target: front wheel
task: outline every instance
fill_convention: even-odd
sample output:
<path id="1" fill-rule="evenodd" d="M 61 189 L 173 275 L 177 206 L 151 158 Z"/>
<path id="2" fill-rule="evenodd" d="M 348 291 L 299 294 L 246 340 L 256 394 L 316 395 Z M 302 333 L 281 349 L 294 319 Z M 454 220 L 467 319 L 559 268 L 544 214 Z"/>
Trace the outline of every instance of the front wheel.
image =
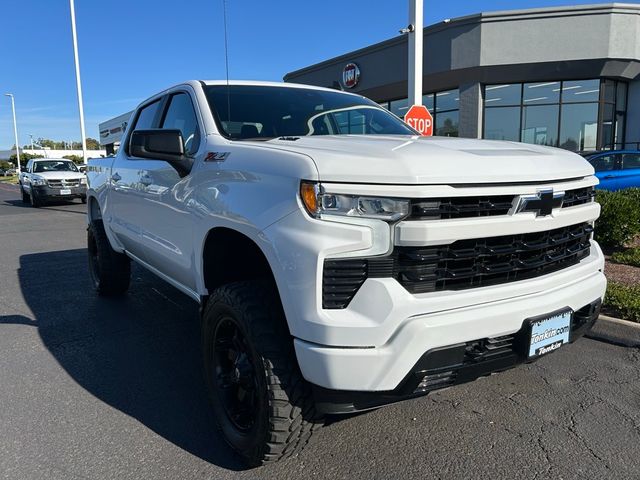
<path id="1" fill-rule="evenodd" d="M 109 296 L 115 296 L 124 294 L 128 289 L 130 282 L 130 261 L 127 256 L 112 249 L 105 231 L 102 220 L 94 220 L 89 224 L 87 235 L 89 269 L 90 275 L 95 289 L 100 295 Z"/>
<path id="2" fill-rule="evenodd" d="M 237 282 L 220 287 L 212 293 L 203 315 L 203 347 L 206 382 L 216 421 L 227 443 L 252 467 L 289 457 L 303 449 L 320 419 L 316 413 L 310 386 L 302 376 L 296 360 L 292 338 L 289 334 L 275 288 L 267 282 Z"/>
<path id="3" fill-rule="evenodd" d="M 21 192 L 22 200 L 23 203 L 29 203 L 30 201 L 29 195 L 25 192 L 24 187 L 22 184 L 19 184 Z"/>
<path id="4" fill-rule="evenodd" d="M 41 206 L 42 205 L 42 201 L 41 199 L 34 190 L 33 187 L 31 187 L 29 196 L 31 205 L 32 207 L 37 208 Z"/>

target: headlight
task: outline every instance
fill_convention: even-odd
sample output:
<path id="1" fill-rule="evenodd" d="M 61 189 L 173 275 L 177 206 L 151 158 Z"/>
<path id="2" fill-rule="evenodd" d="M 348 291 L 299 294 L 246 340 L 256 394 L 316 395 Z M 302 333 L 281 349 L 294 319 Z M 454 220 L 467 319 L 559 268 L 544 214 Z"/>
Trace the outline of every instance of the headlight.
<path id="1" fill-rule="evenodd" d="M 322 185 L 312 182 L 302 181 L 300 192 L 302 201 L 308 213 L 317 219 L 323 215 L 332 215 L 379 219 L 387 221 L 396 221 L 408 215 L 409 211 L 409 201 L 405 199 L 339 194 L 330 193 L 325 191 Z"/>
<path id="2" fill-rule="evenodd" d="M 80 184 L 82 185 L 86 185 L 87 183 L 87 179 L 85 178 L 81 178 L 80 180 Z"/>
<path id="3" fill-rule="evenodd" d="M 36 177 L 32 177 L 31 179 L 31 183 L 36 186 L 41 186 L 46 185 L 46 181 L 44 178 Z"/>

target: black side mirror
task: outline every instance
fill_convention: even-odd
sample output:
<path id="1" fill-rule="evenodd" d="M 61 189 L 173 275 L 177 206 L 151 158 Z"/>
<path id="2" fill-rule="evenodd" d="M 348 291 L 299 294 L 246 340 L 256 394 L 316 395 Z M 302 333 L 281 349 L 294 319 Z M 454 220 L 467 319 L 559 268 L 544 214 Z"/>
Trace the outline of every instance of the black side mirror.
<path id="1" fill-rule="evenodd" d="M 190 172 L 192 164 L 192 160 L 185 155 L 183 141 L 181 131 L 177 129 L 149 129 L 147 130 L 136 130 L 132 132 L 129 151 L 130 155 L 146 159 L 166 161 L 174 167 L 182 178 Z"/>

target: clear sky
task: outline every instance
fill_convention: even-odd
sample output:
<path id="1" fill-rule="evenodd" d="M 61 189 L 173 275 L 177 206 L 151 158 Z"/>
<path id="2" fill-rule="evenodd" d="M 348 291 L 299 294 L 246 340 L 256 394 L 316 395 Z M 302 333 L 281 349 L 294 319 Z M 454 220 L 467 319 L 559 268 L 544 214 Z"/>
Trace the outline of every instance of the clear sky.
<path id="1" fill-rule="evenodd" d="M 138 102 L 164 88 L 187 79 L 220 79 L 225 77 L 222 0 L 76 0 L 76 13 L 87 135 L 98 139 L 98 123 L 134 108 Z M 281 80 L 285 73 L 398 35 L 398 29 L 407 25 L 408 0 L 227 0 L 229 33 L 230 77 L 238 79 Z M 0 93 L 10 92 L 15 95 L 20 145 L 29 143 L 29 135 L 57 140 L 78 141 L 80 137 L 68 0 L 2 0 L 0 36 Z M 594 3 L 598 1 L 552 0 L 526 0 L 446 1 L 424 0 L 425 26 L 447 19 L 483 11 Z M 9 97 L 0 96 L 0 149 L 9 149 L 14 142 Z"/>

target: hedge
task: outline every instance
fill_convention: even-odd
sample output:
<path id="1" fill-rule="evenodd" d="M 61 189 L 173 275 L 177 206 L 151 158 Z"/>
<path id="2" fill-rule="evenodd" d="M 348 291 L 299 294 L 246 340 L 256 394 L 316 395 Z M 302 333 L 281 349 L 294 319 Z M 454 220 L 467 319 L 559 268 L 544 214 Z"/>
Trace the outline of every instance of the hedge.
<path id="1" fill-rule="evenodd" d="M 617 191 L 597 191 L 596 200 L 600 204 L 602 209 L 600 217 L 596 222 L 595 235 L 599 243 L 605 247 L 615 249 L 623 248 L 636 237 L 640 234 L 640 188 L 633 188 Z"/>
<path id="2" fill-rule="evenodd" d="M 634 248 L 630 248 L 622 251 L 614 252 L 611 257 L 611 260 L 617 263 L 640 267 L 640 250 L 639 246 Z"/>
<path id="3" fill-rule="evenodd" d="M 640 285 L 629 286 L 615 282 L 609 282 L 604 301 L 604 307 L 613 311 L 613 313 L 623 319 L 636 322 L 640 322 Z"/>

